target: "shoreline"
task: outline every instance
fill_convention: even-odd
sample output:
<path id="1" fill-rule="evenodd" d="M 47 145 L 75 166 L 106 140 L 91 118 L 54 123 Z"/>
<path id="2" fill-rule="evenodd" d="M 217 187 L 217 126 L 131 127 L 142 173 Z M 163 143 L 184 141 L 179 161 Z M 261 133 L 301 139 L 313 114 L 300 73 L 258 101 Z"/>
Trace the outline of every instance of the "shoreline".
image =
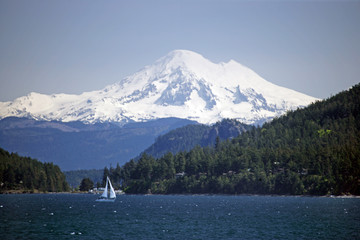
<path id="1" fill-rule="evenodd" d="M 314 197 L 335 198 L 359 198 L 360 200 L 360 195 L 288 195 L 266 194 L 188 194 L 184 193 L 186 194 L 118 194 L 121 195 L 135 195 L 154 196 L 158 195 L 160 196 L 162 195 L 167 196 L 165 195 L 174 196 L 178 195 L 181 196 L 260 196 L 281 197 Z M 43 192 L 36 190 L 8 190 L 6 191 L 0 192 L 0 195 L 17 194 L 87 194 L 96 195 L 96 194 L 83 191 L 60 192 Z"/>
<path id="2" fill-rule="evenodd" d="M 82 191 L 84 192 L 78 191 L 60 192 L 45 192 L 37 190 L 5 190 L 7 191 L 2 191 L 1 190 L 0 195 L 17 194 L 89 194 L 88 192 Z"/>

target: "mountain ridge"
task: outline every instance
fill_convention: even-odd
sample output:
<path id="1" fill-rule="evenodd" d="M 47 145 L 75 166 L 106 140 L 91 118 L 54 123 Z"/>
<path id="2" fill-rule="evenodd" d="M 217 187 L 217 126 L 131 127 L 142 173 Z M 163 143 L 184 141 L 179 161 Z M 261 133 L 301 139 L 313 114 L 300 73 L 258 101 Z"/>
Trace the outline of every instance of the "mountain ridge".
<path id="1" fill-rule="evenodd" d="M 138 158 L 144 153 L 150 155 L 155 158 L 159 158 L 169 152 L 175 155 L 176 154 L 182 151 L 189 151 L 196 146 L 205 147 L 212 147 L 216 145 L 217 137 L 218 141 L 222 141 L 234 138 L 253 127 L 249 125 L 243 124 L 233 119 L 224 119 L 221 121 L 209 126 L 201 124 L 190 124 L 170 131 L 165 134 L 158 136 L 153 144 L 143 151 L 143 152 Z"/>
<path id="2" fill-rule="evenodd" d="M 113 123 L 107 123 L 85 124 L 81 122 L 72 122 L 40 121 L 23 118 L 9 117 L 4 119 L 0 120 L 0 146 L 10 152 L 16 152 L 22 155 L 31 157 L 43 162 L 52 162 L 58 165 L 64 170 L 93 169 L 99 169 L 110 164 L 114 166 L 118 163 L 122 164 L 131 158 L 135 157 L 139 154 L 146 148 L 151 145 L 157 136 L 172 130 L 195 122 L 188 120 L 172 118 L 155 120 L 142 123 L 129 123 L 123 126 L 119 126 Z"/>
<path id="3" fill-rule="evenodd" d="M 197 53 L 186 50 L 175 50 L 150 65 L 116 83 L 107 86 L 101 90 L 81 93 L 80 95 L 60 94 L 45 95 L 33 92 L 27 95 L 8 102 L 0 102 L 0 118 L 12 116 L 23 117 L 49 121 L 54 120 L 66 122 L 73 121 L 81 121 L 86 123 L 107 122 L 117 122 L 121 124 L 153 120 L 152 119 L 174 117 L 192 120 L 205 124 L 211 124 L 226 118 L 233 118 L 248 124 L 260 124 L 287 111 L 306 106 L 317 99 L 286 88 L 277 86 L 263 79 L 252 70 L 232 60 L 226 63 L 214 63 Z"/>

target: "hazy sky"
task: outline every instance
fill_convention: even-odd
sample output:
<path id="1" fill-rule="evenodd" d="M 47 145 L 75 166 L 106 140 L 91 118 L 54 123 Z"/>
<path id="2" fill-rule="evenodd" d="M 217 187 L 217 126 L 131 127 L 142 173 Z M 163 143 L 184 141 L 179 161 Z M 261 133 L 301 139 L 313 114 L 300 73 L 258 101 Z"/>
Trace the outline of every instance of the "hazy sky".
<path id="1" fill-rule="evenodd" d="M 117 82 L 175 49 L 185 49 L 197 52 L 214 62 L 226 62 L 233 59 L 244 65 L 249 67 L 270 82 L 308 94 L 315 97 L 325 98 L 360 82 L 360 1 L 263 1 L 207 0 L 122 1 L 78 0 L 0 0 L 0 101 L 9 101 L 32 92 L 47 93 L 81 93 L 85 91 L 98 90 L 110 84 Z"/>

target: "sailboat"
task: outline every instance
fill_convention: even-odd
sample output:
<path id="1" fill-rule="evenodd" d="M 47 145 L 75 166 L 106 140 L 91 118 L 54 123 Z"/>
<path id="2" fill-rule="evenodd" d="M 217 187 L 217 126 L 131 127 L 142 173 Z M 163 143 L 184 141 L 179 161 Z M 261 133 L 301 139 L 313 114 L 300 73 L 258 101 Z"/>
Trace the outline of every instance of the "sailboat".
<path id="1" fill-rule="evenodd" d="M 103 193 L 96 201 L 101 202 L 114 202 L 116 198 L 116 196 L 115 192 L 113 188 L 110 180 L 109 177 L 107 177 L 105 189 Z M 108 189 L 108 185 L 109 187 L 109 192 Z"/>

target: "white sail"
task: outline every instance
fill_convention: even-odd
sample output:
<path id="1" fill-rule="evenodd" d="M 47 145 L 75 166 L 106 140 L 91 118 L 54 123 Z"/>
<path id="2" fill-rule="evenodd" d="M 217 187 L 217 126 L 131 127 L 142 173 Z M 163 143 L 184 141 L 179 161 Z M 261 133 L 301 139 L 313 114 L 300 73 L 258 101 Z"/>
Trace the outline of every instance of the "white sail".
<path id="1" fill-rule="evenodd" d="M 116 198 L 116 195 L 113 187 L 112 186 L 111 182 L 108 176 L 106 180 L 106 185 L 103 194 L 95 201 L 104 202 L 114 202 Z M 108 185 L 110 188 L 110 192 L 109 190 L 110 196 L 108 196 L 108 195 Z"/>
<path id="2" fill-rule="evenodd" d="M 108 187 L 108 178 L 107 176 L 106 184 L 103 194 L 102 193 L 101 197 L 106 198 L 108 198 L 108 189 L 107 191 Z"/>
<path id="3" fill-rule="evenodd" d="M 109 178 L 108 178 L 110 189 L 110 194 L 109 198 L 112 198 L 110 199 L 115 198 L 116 198 L 116 195 L 111 183 Z"/>

